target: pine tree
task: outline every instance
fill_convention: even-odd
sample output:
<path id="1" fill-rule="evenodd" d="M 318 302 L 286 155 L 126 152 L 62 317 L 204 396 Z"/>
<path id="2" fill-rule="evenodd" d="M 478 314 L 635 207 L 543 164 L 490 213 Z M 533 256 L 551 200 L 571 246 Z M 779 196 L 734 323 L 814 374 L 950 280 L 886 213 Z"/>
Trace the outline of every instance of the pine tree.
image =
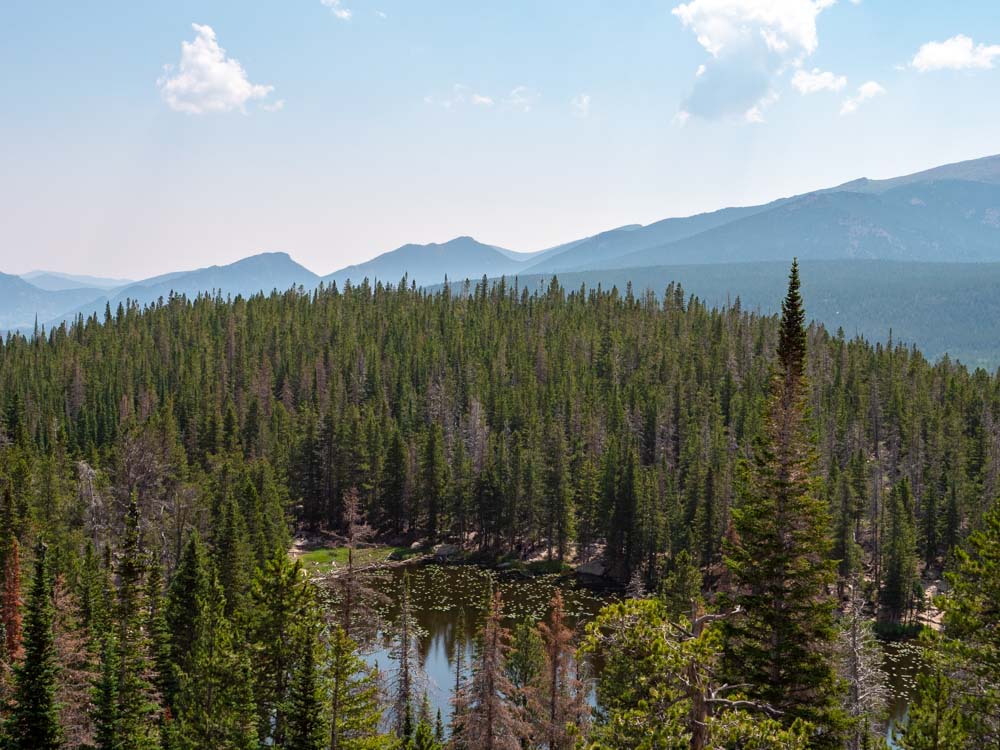
<path id="1" fill-rule="evenodd" d="M 117 714 L 118 699 L 117 690 L 117 669 L 116 658 L 117 650 L 114 644 L 114 636 L 110 632 L 103 635 L 100 654 L 100 673 L 93 692 L 92 720 L 94 727 L 94 737 L 97 750 L 114 750 L 118 747 Z"/>
<path id="2" fill-rule="evenodd" d="M 144 627 L 147 635 L 154 674 L 153 684 L 162 700 L 166 701 L 166 697 L 173 687 L 175 677 L 171 655 L 171 635 L 168 628 L 165 612 L 165 603 L 162 566 L 155 561 L 150 565 L 146 583 L 145 600 L 146 610 Z"/>
<path id="3" fill-rule="evenodd" d="M 254 677 L 254 689 L 257 712 L 258 738 L 265 743 L 271 742 L 280 746 L 285 738 L 287 702 L 292 665 L 301 658 L 303 645 L 296 629 L 304 626 L 313 614 L 310 609 L 313 593 L 298 561 L 293 563 L 284 550 L 276 550 L 263 569 L 257 572 L 252 585 L 250 599 L 253 614 L 251 621 L 249 637 Z"/>
<path id="4" fill-rule="evenodd" d="M 340 601 L 338 616 L 339 623 L 349 638 L 364 642 L 376 635 L 374 631 L 378 618 L 374 615 L 377 605 L 387 603 L 387 597 L 366 583 L 366 579 L 358 570 L 355 563 L 357 546 L 367 541 L 375 534 L 375 530 L 363 521 L 360 504 L 360 498 L 356 489 L 350 488 L 345 494 L 343 500 L 343 514 L 347 555 L 346 567 L 331 577 L 330 583 L 337 591 Z"/>
<path id="5" fill-rule="evenodd" d="M 682 617 L 672 622 L 659 599 L 629 599 L 608 605 L 588 628 L 582 652 L 599 656 L 604 667 L 597 685 L 598 712 L 590 737 L 593 746 L 605 750 L 707 750 L 711 748 L 733 748 L 761 750 L 805 750 L 807 743 L 803 728 L 797 724 L 788 730 L 772 717 L 775 709 L 738 691 L 746 686 L 720 683 L 719 670 L 722 642 L 718 621 L 729 617 L 725 613 L 705 615 L 693 622 Z"/>
<path id="6" fill-rule="evenodd" d="M 839 470 L 831 480 L 833 489 L 834 527 L 833 546 L 830 556 L 837 561 L 838 584 L 838 597 L 843 598 L 846 588 L 861 569 L 862 551 L 856 540 L 856 501 L 846 472 Z"/>
<path id="7" fill-rule="evenodd" d="M 882 610 L 882 620 L 893 625 L 900 625 L 911 606 L 914 585 L 917 581 L 917 560 L 916 537 L 913 520 L 913 503 L 908 481 L 904 479 L 890 491 L 887 504 L 887 527 L 882 548 L 883 556 L 883 579 L 879 597 Z"/>
<path id="8" fill-rule="evenodd" d="M 910 703 L 906 724 L 895 731 L 894 741 L 901 750 L 948 750 L 973 746 L 969 744 L 971 738 L 965 728 L 965 721 L 955 685 L 939 666 L 935 666 L 930 671 L 918 674 L 916 695 Z"/>
<path id="9" fill-rule="evenodd" d="M 514 694 L 508 697 L 515 701 L 538 681 L 545 667 L 545 653 L 543 640 L 532 618 L 526 618 L 515 626 L 512 636 L 511 649 L 505 665 L 506 671 L 514 690 Z"/>
<path id="10" fill-rule="evenodd" d="M 117 600 L 115 610 L 115 667 L 117 671 L 115 723 L 116 750 L 152 750 L 159 746 L 156 716 L 159 712 L 158 697 L 148 678 L 154 672 L 149 650 L 150 646 L 146 629 L 146 613 L 144 579 L 147 562 L 142 547 L 142 538 L 137 500 L 134 493 L 127 509 L 119 563 L 117 568 L 118 580 Z"/>
<path id="11" fill-rule="evenodd" d="M 433 544 L 437 541 L 440 517 L 446 495 L 446 473 L 447 465 L 444 458 L 443 435 L 440 425 L 434 424 L 428 432 L 421 462 L 420 486 L 423 502 L 427 508 L 426 515 L 425 532 L 429 542 Z"/>
<path id="12" fill-rule="evenodd" d="M 386 478 L 383 493 L 383 501 L 382 506 L 386 524 L 390 530 L 397 534 L 402 531 L 406 514 L 407 496 L 407 469 L 408 465 L 405 442 L 398 427 L 392 433 L 386 458 L 385 473 Z"/>
<path id="13" fill-rule="evenodd" d="M 957 550 L 957 568 L 948 576 L 953 590 L 940 602 L 945 610 L 943 651 L 948 661 L 956 663 L 964 677 L 959 687 L 964 696 L 963 711 L 966 716 L 970 746 L 988 747 L 997 743 L 1000 736 L 1000 628 L 996 627 L 1000 619 L 1000 501 L 996 501 L 983 519 L 981 527 L 970 535 L 966 548 Z"/>
<path id="14" fill-rule="evenodd" d="M 741 499 L 733 514 L 736 542 L 728 545 L 726 560 L 736 592 L 731 597 L 741 616 L 727 620 L 726 663 L 736 682 L 751 682 L 754 695 L 780 711 L 788 725 L 797 718 L 811 722 L 817 731 L 812 742 L 818 747 L 839 748 L 843 719 L 837 707 L 839 686 L 832 662 L 834 600 L 828 591 L 836 576 L 829 555 L 829 520 L 814 478 L 814 456 L 807 418 L 805 372 L 806 338 L 797 264 L 793 263 L 782 311 L 777 365 L 763 434 L 753 463 L 747 467 L 740 487 Z"/>
<path id="15" fill-rule="evenodd" d="M 465 661 L 467 644 L 466 639 L 466 626 L 465 613 L 464 609 L 459 611 L 455 640 L 453 666 L 454 679 L 451 694 L 452 711 L 450 725 L 449 750 L 466 750 L 468 746 L 463 735 L 462 730 L 470 709 L 468 692 L 466 688 L 467 679 Z M 512 695 L 518 694 L 516 687 Z"/>
<path id="16" fill-rule="evenodd" d="M 55 696 L 58 670 L 53 631 L 54 612 L 46 546 L 40 542 L 35 549 L 35 564 L 24 629 L 24 659 L 15 668 L 14 706 L 6 722 L 9 750 L 58 750 L 63 742 Z"/>
<path id="17" fill-rule="evenodd" d="M 686 550 L 681 550 L 673 560 L 672 569 L 661 582 L 659 597 L 663 603 L 669 616 L 674 618 L 687 617 L 692 619 L 700 613 L 704 604 L 702 593 L 703 580 L 700 570 L 692 563 L 690 553 Z"/>
<path id="18" fill-rule="evenodd" d="M 164 610 L 168 638 L 168 649 L 171 665 L 170 669 L 161 671 L 165 703 L 175 709 L 179 673 L 191 673 L 192 644 L 195 640 L 199 608 L 208 595 L 209 580 L 206 553 L 198 532 L 193 531 L 186 542 L 176 569 L 168 588 Z"/>
<path id="19" fill-rule="evenodd" d="M 570 481 L 567 462 L 568 454 L 565 435 L 561 426 L 554 419 L 549 425 L 547 439 L 547 454 L 545 501 L 545 528 L 548 556 L 550 560 L 555 546 L 556 558 L 562 561 L 566 554 L 567 546 L 573 531 L 573 509 L 572 505 L 573 491 Z"/>
<path id="20" fill-rule="evenodd" d="M 330 691 L 328 712 L 330 727 L 328 746 L 330 750 L 376 750 L 387 745 L 385 739 L 378 736 L 378 729 L 381 718 L 381 710 L 379 702 L 379 689 L 375 673 L 368 668 L 357 652 L 357 644 L 349 638 L 340 626 L 334 625 L 330 631 L 327 657 L 328 671 L 326 678 Z"/>
<path id="21" fill-rule="evenodd" d="M 213 557 L 218 575 L 225 597 L 225 617 L 232 620 L 235 614 L 244 612 L 244 603 L 254 572 L 254 555 L 248 539 L 245 520 L 235 500 L 230 496 L 224 502 L 222 513 L 213 547 Z"/>
<path id="22" fill-rule="evenodd" d="M 177 750 L 198 750 L 211 747 L 215 750 L 251 750 L 258 747 L 250 665 L 246 656 L 237 650 L 232 627 L 225 615 L 225 601 L 222 586 L 214 575 L 204 595 L 199 597 L 194 638 L 190 646 L 191 654 L 189 671 L 180 674 L 177 702 Z"/>
<path id="23" fill-rule="evenodd" d="M 434 731 L 431 724 L 427 720 L 422 720 L 417 723 L 412 740 L 408 744 L 406 750 L 443 750 L 443 746 L 434 735 Z"/>
<path id="24" fill-rule="evenodd" d="M 329 737 L 329 731 L 326 720 L 325 699 L 317 656 L 319 645 L 315 623 L 299 623 L 297 640 L 298 652 L 292 675 L 287 704 L 284 708 L 287 713 L 287 739 L 280 746 L 290 750 L 324 750 Z"/>

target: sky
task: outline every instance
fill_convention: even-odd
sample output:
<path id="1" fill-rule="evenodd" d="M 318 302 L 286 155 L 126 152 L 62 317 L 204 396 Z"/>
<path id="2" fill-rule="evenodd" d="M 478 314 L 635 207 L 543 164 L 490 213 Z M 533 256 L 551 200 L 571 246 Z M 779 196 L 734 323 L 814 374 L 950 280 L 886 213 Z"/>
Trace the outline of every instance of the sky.
<path id="1" fill-rule="evenodd" d="M 618 226 L 770 200 L 862 177 L 883 178 L 1000 152 L 1000 20 L 995 0 L 504 0 L 174 0 L 170 2 L 3 0 L 0 17 L 0 272 L 21 273 L 37 268 L 131 278 L 228 262 L 262 251 L 283 251 L 323 275 L 410 242 L 441 242 L 463 234 L 517 251 L 538 250 Z"/>

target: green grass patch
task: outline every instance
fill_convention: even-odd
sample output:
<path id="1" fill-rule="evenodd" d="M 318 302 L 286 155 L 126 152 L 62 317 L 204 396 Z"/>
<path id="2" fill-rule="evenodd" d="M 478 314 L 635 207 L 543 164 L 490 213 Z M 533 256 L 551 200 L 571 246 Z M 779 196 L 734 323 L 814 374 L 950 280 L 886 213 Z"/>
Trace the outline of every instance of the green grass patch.
<path id="1" fill-rule="evenodd" d="M 348 549 L 344 547 L 332 547 L 312 550 L 299 557 L 305 569 L 313 574 L 326 574 L 346 566 L 348 562 Z M 373 547 L 354 550 L 354 566 L 359 567 L 384 562 L 392 556 L 396 559 L 405 559 L 418 553 L 411 550 L 407 547 Z"/>
<path id="2" fill-rule="evenodd" d="M 571 571 L 571 567 L 567 564 L 558 560 L 555 559 L 551 560 L 538 560 L 527 563 L 526 570 L 532 575 L 561 574 L 567 573 Z"/>
<path id="3" fill-rule="evenodd" d="M 901 624 L 877 623 L 875 625 L 875 632 L 878 637 L 886 641 L 891 641 L 912 640 L 918 638 L 925 626 L 919 623 Z"/>

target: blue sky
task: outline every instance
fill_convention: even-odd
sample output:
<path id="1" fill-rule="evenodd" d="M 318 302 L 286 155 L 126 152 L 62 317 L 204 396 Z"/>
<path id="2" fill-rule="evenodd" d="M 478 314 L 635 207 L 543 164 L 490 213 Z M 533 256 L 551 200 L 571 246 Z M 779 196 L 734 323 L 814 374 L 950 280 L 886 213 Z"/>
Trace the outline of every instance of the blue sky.
<path id="1" fill-rule="evenodd" d="M 517 250 L 536 250 L 616 226 L 767 200 L 864 176 L 887 177 L 943 163 L 1000 152 L 1000 19 L 995 0 L 687 0 L 501 2 L 372 0 L 188 1 L 158 2 L 5 0 L 0 9 L 0 271 L 16 273 L 38 268 L 134 277 L 234 260 L 263 250 L 283 250 L 322 274 L 409 242 L 443 241 L 464 234 Z"/>

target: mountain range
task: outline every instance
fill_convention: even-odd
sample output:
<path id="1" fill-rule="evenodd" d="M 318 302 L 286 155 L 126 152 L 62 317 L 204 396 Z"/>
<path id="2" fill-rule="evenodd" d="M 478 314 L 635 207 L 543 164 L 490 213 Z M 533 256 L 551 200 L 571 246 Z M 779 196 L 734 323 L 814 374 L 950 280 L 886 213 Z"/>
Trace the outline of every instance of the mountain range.
<path id="1" fill-rule="evenodd" d="M 428 245 L 408 244 L 322 277 L 297 263 L 287 253 L 261 253 L 228 265 L 176 272 L 138 281 L 72 275 L 42 270 L 19 277 L 0 273 L 0 330 L 32 331 L 36 323 L 48 327 L 115 308 L 128 299 L 146 305 L 174 294 L 246 295 L 301 286 L 309 290 L 323 284 L 369 281 L 395 285 L 404 279 L 423 287 L 468 279 L 514 277 L 531 286 L 557 273 L 566 286 L 627 284 L 660 292 L 668 280 L 681 280 L 685 288 L 715 302 L 739 297 L 766 310 L 771 281 L 793 256 L 823 268 L 823 302 L 816 305 L 816 319 L 838 326 L 831 309 L 869 310 L 856 305 L 858 288 L 879 293 L 866 282 L 885 273 L 894 274 L 891 297 L 905 309 L 884 308 L 879 315 L 920 318 L 921 305 L 928 304 L 926 281 L 941 281 L 959 314 L 975 298 L 1000 285 L 1000 155 L 996 155 L 884 180 L 863 179 L 759 205 L 727 208 L 694 216 L 670 218 L 647 225 L 627 225 L 538 252 L 520 252 L 486 244 L 467 236 Z M 912 328 L 901 326 L 909 340 L 931 345 L 931 354 L 957 353 L 982 364 L 1000 364 L 1000 343 L 973 348 L 944 337 L 940 315 Z M 851 315 L 848 334 L 883 335 L 894 321 Z M 914 281 L 910 286 L 897 284 L 900 278 Z"/>

